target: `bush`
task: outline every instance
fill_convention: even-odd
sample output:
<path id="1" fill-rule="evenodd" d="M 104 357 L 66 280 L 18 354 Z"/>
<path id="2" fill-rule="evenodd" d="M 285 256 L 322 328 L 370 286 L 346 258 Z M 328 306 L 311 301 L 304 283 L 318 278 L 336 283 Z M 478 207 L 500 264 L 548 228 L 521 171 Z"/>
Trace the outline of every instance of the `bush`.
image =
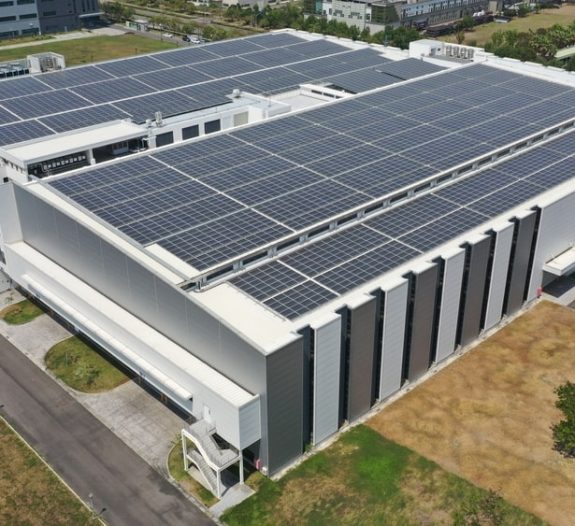
<path id="1" fill-rule="evenodd" d="M 563 414 L 565 419 L 552 426 L 552 429 L 555 449 L 567 457 L 575 458 L 575 383 L 568 382 L 556 388 L 555 392 L 558 398 L 555 405 Z"/>

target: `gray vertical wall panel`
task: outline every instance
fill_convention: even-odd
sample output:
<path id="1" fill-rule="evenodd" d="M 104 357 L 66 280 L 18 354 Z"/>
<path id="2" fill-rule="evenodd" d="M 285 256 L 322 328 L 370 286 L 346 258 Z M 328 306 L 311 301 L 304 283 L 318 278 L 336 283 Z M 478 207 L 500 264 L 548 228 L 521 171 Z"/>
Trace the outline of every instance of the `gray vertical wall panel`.
<path id="1" fill-rule="evenodd" d="M 513 223 L 510 223 L 503 228 L 499 229 L 495 232 L 496 238 L 491 278 L 488 301 L 484 325 L 484 329 L 489 329 L 496 325 L 501 319 L 503 314 L 503 304 L 506 284 L 508 276 L 509 263 L 514 227 Z"/>
<path id="2" fill-rule="evenodd" d="M 268 425 L 268 457 L 267 461 L 270 474 L 274 473 L 299 456 L 303 450 L 303 336 L 283 348 L 267 356 L 267 389 Z"/>
<path id="3" fill-rule="evenodd" d="M 22 240 L 22 235 L 18 213 L 14 193 L 14 184 L 6 183 L 4 184 L 0 184 L 0 231 L 4 242 L 10 243 Z"/>
<path id="4" fill-rule="evenodd" d="M 519 219 L 517 238 L 513 262 L 513 267 L 510 272 L 509 281 L 509 288 L 506 312 L 507 315 L 517 312 L 522 306 L 531 248 L 536 220 L 536 215 L 534 212 Z"/>
<path id="5" fill-rule="evenodd" d="M 545 285 L 542 268 L 545 263 L 568 249 L 575 244 L 575 192 L 541 207 L 541 212 L 537 243 L 529 286 L 527 299 L 532 300 L 536 298 L 538 288 Z"/>
<path id="6" fill-rule="evenodd" d="M 463 272 L 465 260 L 465 250 L 460 250 L 459 252 L 450 256 L 445 258 L 444 269 L 443 287 L 441 301 L 436 352 L 436 361 L 438 362 L 444 359 L 454 352 L 455 346 L 457 327 L 457 322 L 459 313 Z"/>
<path id="7" fill-rule="evenodd" d="M 405 339 L 406 313 L 408 289 L 408 281 L 404 280 L 395 287 L 384 290 L 384 311 L 382 337 L 382 354 L 380 376 L 380 384 L 379 399 L 385 399 L 400 389 L 402 381 L 402 370 Z"/>
<path id="8" fill-rule="evenodd" d="M 337 317 L 324 325 L 313 328 L 314 338 L 314 398 L 312 443 L 316 444 L 327 438 L 337 431 L 339 418 L 340 369 L 341 353 L 341 316 Z"/>
<path id="9" fill-rule="evenodd" d="M 431 267 L 421 272 L 414 275 L 415 282 L 414 306 L 413 311 L 411 340 L 409 346 L 409 364 L 407 377 L 411 382 L 422 376 L 428 370 L 431 354 L 432 338 L 436 296 L 437 291 L 438 271 L 437 265 L 432 265 Z"/>
<path id="10" fill-rule="evenodd" d="M 348 408 L 348 417 L 351 422 L 369 410 L 371 406 L 375 340 L 375 323 L 376 299 L 372 298 L 365 303 L 351 310 L 350 350 L 349 357 Z"/>
<path id="11" fill-rule="evenodd" d="M 487 274 L 491 240 L 490 236 L 474 244 L 470 245 L 469 250 L 471 250 L 466 295 L 464 305 L 461 336 L 460 342 L 463 347 L 476 339 L 481 330 L 481 317 Z"/>

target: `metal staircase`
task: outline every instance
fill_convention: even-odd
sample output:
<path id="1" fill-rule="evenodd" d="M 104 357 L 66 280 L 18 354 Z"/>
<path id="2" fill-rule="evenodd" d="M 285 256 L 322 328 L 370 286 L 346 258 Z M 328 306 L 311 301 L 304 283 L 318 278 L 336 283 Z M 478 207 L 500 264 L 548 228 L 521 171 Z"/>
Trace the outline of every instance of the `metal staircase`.
<path id="1" fill-rule="evenodd" d="M 238 451 L 229 447 L 223 448 L 216 442 L 215 437 L 216 430 L 213 425 L 203 420 L 200 420 L 182 430 L 182 440 L 185 469 L 189 470 L 189 462 L 193 463 L 202 474 L 212 492 L 220 499 L 222 491 L 221 476 L 221 472 L 230 466 L 241 461 L 241 456 Z M 189 440 L 194 444 L 195 449 L 187 447 L 187 440 Z"/>

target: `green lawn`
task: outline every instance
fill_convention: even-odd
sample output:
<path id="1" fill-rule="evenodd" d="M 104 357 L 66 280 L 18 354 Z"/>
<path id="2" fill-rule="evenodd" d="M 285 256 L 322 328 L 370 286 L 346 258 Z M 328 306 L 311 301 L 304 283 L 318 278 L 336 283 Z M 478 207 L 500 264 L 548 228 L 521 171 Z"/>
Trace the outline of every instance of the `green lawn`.
<path id="1" fill-rule="evenodd" d="M 179 440 L 170 451 L 168 459 L 168 468 L 171 475 L 185 491 L 193 495 L 201 501 L 208 507 L 218 502 L 217 498 L 208 490 L 194 479 L 184 470 L 181 440 Z"/>
<path id="2" fill-rule="evenodd" d="M 132 34 L 126 34 L 118 36 L 102 36 L 62 41 L 53 41 L 45 44 L 11 49 L 0 49 L 0 61 L 6 61 L 23 58 L 30 54 L 49 52 L 54 52 L 64 55 L 66 59 L 66 65 L 69 66 L 106 60 L 170 49 L 178 46 L 174 44 Z"/>
<path id="3" fill-rule="evenodd" d="M 44 313 L 37 305 L 28 300 L 23 300 L 21 302 L 11 305 L 0 311 L 0 317 L 7 323 L 14 325 L 19 325 L 27 323 Z"/>
<path id="4" fill-rule="evenodd" d="M 538 14 L 534 13 L 522 18 L 516 17 L 509 23 L 503 24 L 494 22 L 478 26 L 473 31 L 465 33 L 465 39 L 464 44 L 469 44 L 475 41 L 477 46 L 482 47 L 489 41 L 493 33 L 497 31 L 516 30 L 520 32 L 535 31 L 539 28 L 545 28 L 550 27 L 556 24 L 569 25 L 575 21 L 575 5 L 567 4 L 558 9 L 544 9 Z M 448 35 L 440 39 L 449 42 L 456 42 L 455 35 Z"/>
<path id="5" fill-rule="evenodd" d="M 260 477 L 258 493 L 224 514 L 222 520 L 230 526 L 280 526 L 284 525 L 311 526 L 354 525 L 419 526 L 423 524 L 468 525 L 488 526 L 498 524 L 509 526 L 524 526 L 545 524 L 541 520 L 505 502 L 493 493 L 483 490 L 448 472 L 413 451 L 388 440 L 366 426 L 358 426 L 341 436 L 335 444 L 311 457 L 277 482 Z"/>
<path id="6" fill-rule="evenodd" d="M 108 391 L 128 381 L 129 377 L 99 353 L 80 339 L 76 337 L 71 337 L 53 346 L 46 355 L 45 360 L 47 367 L 60 379 L 73 388 L 81 392 L 94 393 Z"/>
<path id="7" fill-rule="evenodd" d="M 0 417 L 0 524 L 8 526 L 34 526 L 38 525 L 79 526 L 100 524 L 92 516 L 89 510 L 75 497 L 20 438 L 7 425 Z"/>

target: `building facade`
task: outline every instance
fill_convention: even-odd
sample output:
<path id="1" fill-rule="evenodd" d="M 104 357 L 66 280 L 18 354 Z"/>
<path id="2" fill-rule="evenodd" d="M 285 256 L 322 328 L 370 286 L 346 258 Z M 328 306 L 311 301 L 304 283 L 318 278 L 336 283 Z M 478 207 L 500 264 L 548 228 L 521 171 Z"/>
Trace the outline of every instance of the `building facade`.
<path id="1" fill-rule="evenodd" d="M 98 0 L 2 0 L 0 4 L 0 38 L 13 38 L 18 36 L 71 31 L 89 25 L 100 17 Z"/>

